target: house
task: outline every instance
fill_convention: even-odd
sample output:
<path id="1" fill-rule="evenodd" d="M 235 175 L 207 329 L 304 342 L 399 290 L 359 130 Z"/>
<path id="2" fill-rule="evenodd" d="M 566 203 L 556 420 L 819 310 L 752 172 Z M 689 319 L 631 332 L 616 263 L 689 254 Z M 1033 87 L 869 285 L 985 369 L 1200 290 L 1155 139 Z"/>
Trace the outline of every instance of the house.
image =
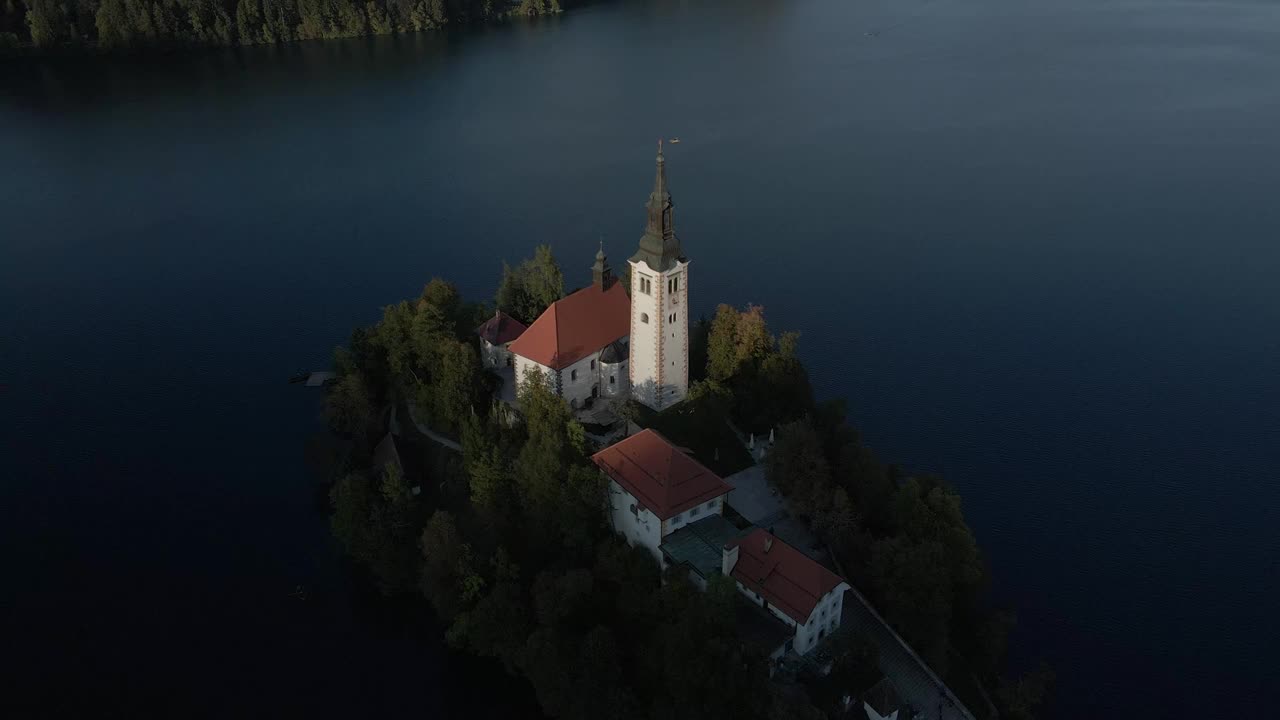
<path id="1" fill-rule="evenodd" d="M 689 337 L 688 261 L 673 230 L 671 197 L 666 187 L 665 161 L 659 146 L 655 184 L 647 205 L 647 225 L 636 252 L 628 261 L 631 295 L 612 274 L 602 247 L 597 254 L 590 285 L 551 304 L 528 328 L 506 346 L 514 359 L 515 383 L 524 383 L 531 372 L 546 379 L 553 391 L 565 398 L 573 409 L 591 406 L 596 398 L 633 398 L 658 411 L 683 400 L 687 394 Z"/>
<path id="2" fill-rule="evenodd" d="M 663 562 L 662 546 L 664 539 L 691 523 L 722 514 L 725 497 L 732 488 L 714 473 L 651 429 L 646 429 L 593 455 L 592 459 L 608 478 L 610 516 L 614 529 L 634 546 L 646 548 L 659 563 Z"/>
<path id="3" fill-rule="evenodd" d="M 481 359 L 485 368 L 494 369 L 512 366 L 512 358 L 509 346 L 527 330 L 527 326 L 498 309 L 494 315 L 478 327 L 476 331 L 480 338 Z"/>
<path id="4" fill-rule="evenodd" d="M 844 580 L 816 561 L 762 529 L 756 529 L 744 537 L 732 540 L 723 547 L 721 572 L 735 580 L 740 591 L 794 630 L 794 638 L 788 648 L 801 655 L 806 654 L 840 625 L 844 593 L 851 588 Z"/>

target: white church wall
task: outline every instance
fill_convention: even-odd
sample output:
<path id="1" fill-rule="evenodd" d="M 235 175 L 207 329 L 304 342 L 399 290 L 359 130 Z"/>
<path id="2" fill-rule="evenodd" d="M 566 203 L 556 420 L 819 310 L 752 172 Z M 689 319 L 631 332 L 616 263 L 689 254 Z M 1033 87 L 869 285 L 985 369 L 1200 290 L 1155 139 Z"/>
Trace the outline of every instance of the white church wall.
<path id="1" fill-rule="evenodd" d="M 626 397 L 629 393 L 629 364 L 625 359 L 619 363 L 601 364 L 601 375 L 600 380 L 601 394 L 608 398 Z"/>
<path id="2" fill-rule="evenodd" d="M 630 263 L 632 278 L 631 376 L 633 397 L 654 409 L 663 409 L 683 400 L 688 392 L 688 263 L 679 263 L 665 273 L 659 273 L 642 260 Z"/>
<path id="3" fill-rule="evenodd" d="M 661 566 L 662 560 L 660 548 L 661 540 L 660 530 L 661 521 L 651 512 L 641 507 L 633 496 L 614 480 L 610 480 L 609 487 L 611 518 L 614 529 L 633 546 L 646 548 Z"/>
<path id="4" fill-rule="evenodd" d="M 662 374 L 661 401 L 664 408 L 684 400 L 688 390 L 688 329 L 689 325 L 688 310 L 688 263 L 678 263 L 676 267 L 664 275 L 664 314 L 663 337 L 664 349 L 662 355 L 664 365 Z"/>
<path id="5" fill-rule="evenodd" d="M 514 355 L 514 368 L 517 386 L 523 386 L 530 371 L 543 377 L 555 393 L 560 392 L 556 373 L 550 368 L 541 364 L 519 355 Z"/>
<path id="6" fill-rule="evenodd" d="M 509 343 L 501 345 L 495 345 L 482 338 L 480 342 L 481 346 L 481 355 L 485 368 L 499 368 L 507 365 L 509 360 L 512 356 L 508 348 Z"/>
<path id="7" fill-rule="evenodd" d="M 585 357 L 560 371 L 560 380 L 561 394 L 571 406 L 580 408 L 598 386 L 599 370 L 598 360 L 599 350 Z"/>
<path id="8" fill-rule="evenodd" d="M 643 262 L 629 262 L 632 275 L 631 291 L 630 374 L 632 396 L 638 401 L 651 407 L 657 406 L 656 381 L 658 366 L 655 328 L 661 329 L 662 316 L 655 293 L 660 293 L 662 283 L 659 275 Z"/>

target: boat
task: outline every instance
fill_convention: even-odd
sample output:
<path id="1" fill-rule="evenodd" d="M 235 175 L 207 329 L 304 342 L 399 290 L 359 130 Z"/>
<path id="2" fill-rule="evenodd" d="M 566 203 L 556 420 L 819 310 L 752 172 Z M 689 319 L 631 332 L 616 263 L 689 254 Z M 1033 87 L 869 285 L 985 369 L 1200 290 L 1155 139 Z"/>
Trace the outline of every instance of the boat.
<path id="1" fill-rule="evenodd" d="M 680 144 L 680 140 L 677 136 L 676 138 L 672 138 L 669 140 L 669 144 Z"/>

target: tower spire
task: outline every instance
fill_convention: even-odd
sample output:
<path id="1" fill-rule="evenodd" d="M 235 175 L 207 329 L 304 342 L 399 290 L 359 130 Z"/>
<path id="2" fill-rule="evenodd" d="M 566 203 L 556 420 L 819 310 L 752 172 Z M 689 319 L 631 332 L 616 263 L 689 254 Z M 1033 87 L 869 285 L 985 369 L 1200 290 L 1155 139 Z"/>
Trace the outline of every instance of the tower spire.
<path id="1" fill-rule="evenodd" d="M 640 241 L 638 253 L 631 259 L 637 261 L 643 260 L 656 270 L 664 270 L 683 257 L 679 242 L 674 233 L 672 218 L 673 204 L 666 182 L 665 171 L 665 160 L 662 149 L 662 139 L 659 137 L 654 187 L 646 204 L 647 218 L 646 229 Z"/>

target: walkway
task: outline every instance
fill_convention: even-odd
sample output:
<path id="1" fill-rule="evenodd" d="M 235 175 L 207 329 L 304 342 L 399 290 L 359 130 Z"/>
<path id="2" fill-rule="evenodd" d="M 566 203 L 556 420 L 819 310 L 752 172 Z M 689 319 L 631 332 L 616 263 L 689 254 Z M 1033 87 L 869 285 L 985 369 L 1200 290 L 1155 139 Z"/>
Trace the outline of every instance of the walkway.
<path id="1" fill-rule="evenodd" d="M 424 424 L 417 420 L 413 405 L 410 401 L 406 401 L 406 405 L 415 427 L 421 434 L 440 445 L 460 453 L 462 449 L 461 445 L 457 442 L 432 430 Z M 391 424 L 394 431 L 397 424 L 396 413 L 396 409 L 392 409 Z"/>
<path id="2" fill-rule="evenodd" d="M 769 485 L 762 465 L 757 464 L 723 479 L 734 489 L 728 494 L 727 503 L 736 511 L 754 525 L 769 530 L 775 535 L 821 564 L 830 566 L 830 559 L 825 549 L 805 523 L 791 516 L 781 495 L 773 490 Z"/>

